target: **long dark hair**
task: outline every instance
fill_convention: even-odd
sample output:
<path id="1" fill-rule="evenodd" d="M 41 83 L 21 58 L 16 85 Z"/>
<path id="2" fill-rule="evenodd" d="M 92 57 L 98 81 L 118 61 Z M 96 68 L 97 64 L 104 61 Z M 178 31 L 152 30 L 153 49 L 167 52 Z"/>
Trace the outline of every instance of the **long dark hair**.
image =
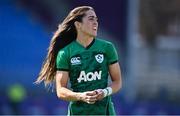
<path id="1" fill-rule="evenodd" d="M 35 83 L 39 83 L 43 81 L 44 81 L 45 85 L 46 86 L 50 84 L 55 81 L 56 67 L 56 58 L 59 51 L 59 50 L 63 48 L 74 40 L 75 40 L 77 36 L 77 32 L 76 28 L 74 24 L 75 21 L 81 22 L 83 17 L 84 17 L 86 12 L 89 10 L 93 10 L 93 8 L 89 6 L 81 6 L 73 9 L 64 20 L 58 27 L 57 31 L 55 33 L 52 38 L 48 49 L 48 53 L 44 62 L 42 66 L 41 70 L 37 79 L 35 82 Z"/>

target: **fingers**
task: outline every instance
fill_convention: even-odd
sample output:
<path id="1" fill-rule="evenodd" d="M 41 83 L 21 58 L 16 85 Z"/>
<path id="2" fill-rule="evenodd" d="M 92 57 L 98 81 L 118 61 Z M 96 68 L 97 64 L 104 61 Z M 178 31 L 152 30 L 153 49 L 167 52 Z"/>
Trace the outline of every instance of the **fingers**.
<path id="1" fill-rule="evenodd" d="M 83 95 L 83 99 L 81 100 L 89 104 L 94 104 L 96 101 L 101 100 L 104 98 L 104 94 L 102 90 L 103 89 L 96 89 L 98 90 L 84 92 Z"/>
<path id="2" fill-rule="evenodd" d="M 99 100 L 102 100 L 104 97 L 104 91 L 103 93 L 102 89 L 98 89 L 97 91 L 96 89 L 97 94 L 97 98 L 95 99 Z"/>
<path id="3" fill-rule="evenodd" d="M 86 98 L 85 98 L 87 102 L 87 103 L 92 104 L 94 104 L 97 100 L 97 95 L 93 95 L 95 96 L 86 96 Z"/>
<path id="4" fill-rule="evenodd" d="M 93 96 L 88 96 L 85 98 L 89 101 L 93 101 L 92 102 L 97 100 L 97 95 Z"/>
<path id="5" fill-rule="evenodd" d="M 92 102 L 88 101 L 86 103 L 90 104 L 94 104 L 95 102 L 96 101 Z"/>
<path id="6" fill-rule="evenodd" d="M 80 94 L 81 96 L 81 100 L 89 104 L 93 104 L 97 101 L 96 97 L 97 99 L 97 95 L 95 93 L 97 92 L 91 91 L 87 91 L 89 92 L 84 92 Z"/>
<path id="7" fill-rule="evenodd" d="M 91 96 L 93 96 L 97 94 L 97 92 L 95 91 L 90 91 L 86 92 L 86 95 Z"/>

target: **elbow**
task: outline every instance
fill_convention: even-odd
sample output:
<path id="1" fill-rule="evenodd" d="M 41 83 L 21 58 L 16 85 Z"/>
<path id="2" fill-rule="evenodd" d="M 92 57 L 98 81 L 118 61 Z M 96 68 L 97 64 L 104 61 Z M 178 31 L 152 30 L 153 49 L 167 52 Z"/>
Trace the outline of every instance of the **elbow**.
<path id="1" fill-rule="evenodd" d="M 58 93 L 56 93 L 58 98 L 62 100 L 69 101 L 71 101 L 72 97 L 71 94 L 70 94 L 67 92 L 63 91 L 64 89 L 65 88 L 61 88 L 56 92 Z"/>
<path id="2" fill-rule="evenodd" d="M 120 80 L 117 84 L 117 92 L 121 90 L 122 86 L 122 82 Z"/>
<path id="3" fill-rule="evenodd" d="M 64 99 L 65 97 L 61 92 L 57 92 L 57 97 L 60 99 Z"/>
<path id="4" fill-rule="evenodd" d="M 119 85 L 118 91 L 121 90 L 122 86 L 122 82 L 120 82 Z"/>
<path id="5" fill-rule="evenodd" d="M 56 93 L 58 98 L 63 100 L 67 100 L 66 99 L 67 96 L 63 93 L 61 89 L 59 89 Z"/>
<path id="6" fill-rule="evenodd" d="M 68 97 L 69 99 L 69 96 L 65 95 L 62 93 L 57 93 L 57 97 L 62 100 L 69 101 Z"/>
<path id="7" fill-rule="evenodd" d="M 119 92 L 122 88 L 122 80 L 120 76 L 120 79 L 118 81 L 118 90 Z"/>

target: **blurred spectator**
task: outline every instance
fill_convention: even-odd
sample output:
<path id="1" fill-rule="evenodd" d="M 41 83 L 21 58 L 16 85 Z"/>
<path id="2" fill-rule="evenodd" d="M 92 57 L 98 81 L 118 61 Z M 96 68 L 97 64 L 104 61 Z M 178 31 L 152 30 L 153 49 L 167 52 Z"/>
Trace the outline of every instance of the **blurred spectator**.
<path id="1" fill-rule="evenodd" d="M 14 84 L 10 86 L 9 87 L 7 91 L 7 95 L 9 99 L 10 104 L 11 108 L 12 106 L 13 114 L 19 115 L 20 114 L 19 107 L 20 103 L 22 103 L 22 102 L 26 97 L 26 90 L 21 84 L 15 83 L 17 84 Z"/>

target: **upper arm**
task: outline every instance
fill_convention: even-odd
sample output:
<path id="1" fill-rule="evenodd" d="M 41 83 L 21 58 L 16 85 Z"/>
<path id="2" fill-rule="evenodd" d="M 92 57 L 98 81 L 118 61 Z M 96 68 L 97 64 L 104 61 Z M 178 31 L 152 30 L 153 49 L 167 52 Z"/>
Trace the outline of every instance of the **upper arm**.
<path id="1" fill-rule="evenodd" d="M 68 71 L 69 69 L 69 60 L 68 51 L 63 49 L 59 51 L 56 59 L 56 69 L 62 71 Z"/>
<path id="2" fill-rule="evenodd" d="M 112 43 L 108 43 L 106 47 L 106 52 L 108 61 L 109 71 L 111 78 L 112 81 L 119 81 L 120 83 L 121 79 L 121 74 L 120 67 L 118 61 L 119 57 L 118 59 L 118 55 L 115 47 Z"/>
<path id="3" fill-rule="evenodd" d="M 108 43 L 106 46 L 106 52 L 108 61 L 108 65 L 110 65 L 116 63 L 118 60 L 118 55 L 115 47 L 112 43 Z"/>
<path id="4" fill-rule="evenodd" d="M 56 87 L 57 89 L 63 87 L 67 87 L 67 85 L 69 77 L 69 72 L 65 71 L 57 71 L 56 74 Z"/>
<path id="5" fill-rule="evenodd" d="M 112 81 L 120 82 L 121 84 L 121 72 L 119 63 L 118 62 L 110 65 L 109 66 L 109 71 Z"/>

